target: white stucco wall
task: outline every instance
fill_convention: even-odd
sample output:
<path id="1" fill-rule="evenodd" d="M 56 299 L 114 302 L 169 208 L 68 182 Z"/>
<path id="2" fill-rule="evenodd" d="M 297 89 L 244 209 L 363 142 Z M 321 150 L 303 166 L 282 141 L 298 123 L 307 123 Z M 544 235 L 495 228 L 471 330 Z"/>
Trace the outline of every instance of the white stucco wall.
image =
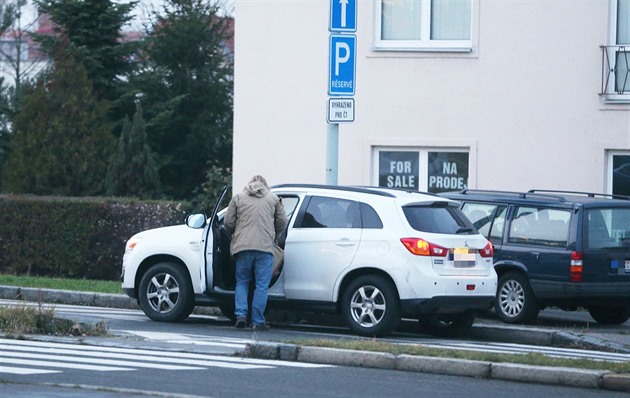
<path id="1" fill-rule="evenodd" d="M 606 149 L 630 149 L 629 105 L 607 105 L 600 98 L 602 54 L 599 46 L 609 43 L 609 2 L 604 0 L 552 1 L 544 0 L 474 1 L 473 50 L 471 54 L 390 52 L 373 52 L 374 1 L 358 0 L 355 123 L 340 125 L 338 183 L 343 184 L 374 184 L 373 146 L 468 148 L 470 155 L 469 188 L 522 190 L 534 188 L 606 191 Z M 234 184 L 239 190 L 253 174 L 262 174 L 273 184 L 288 182 L 324 183 L 326 179 L 326 112 L 328 69 L 328 38 L 329 0 L 275 1 L 235 0 Z"/>

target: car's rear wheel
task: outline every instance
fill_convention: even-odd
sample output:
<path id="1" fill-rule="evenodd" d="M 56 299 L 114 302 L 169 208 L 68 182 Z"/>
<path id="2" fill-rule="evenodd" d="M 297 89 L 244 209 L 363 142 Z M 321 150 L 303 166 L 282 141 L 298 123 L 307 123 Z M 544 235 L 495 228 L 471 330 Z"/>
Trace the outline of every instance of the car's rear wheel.
<path id="1" fill-rule="evenodd" d="M 534 295 L 529 283 L 523 274 L 515 272 L 508 272 L 500 277 L 498 287 L 495 303 L 495 310 L 499 318 L 504 322 L 514 324 L 533 322 L 537 317 L 540 311 L 540 306 Z"/>
<path id="2" fill-rule="evenodd" d="M 464 335 L 471 329 L 476 317 L 475 311 L 470 310 L 463 313 L 451 314 L 435 314 L 419 317 L 419 321 L 422 329 L 435 336 L 442 337 L 458 337 Z"/>
<path id="3" fill-rule="evenodd" d="M 400 306 L 397 293 L 392 283 L 383 277 L 376 275 L 363 275 L 352 281 L 343 293 L 341 305 L 343 318 L 354 333 L 364 336 L 382 336 L 390 334 L 398 325 L 400 321 Z"/>
<path id="4" fill-rule="evenodd" d="M 141 279 L 139 289 L 139 302 L 141 307 L 147 316 L 154 321 L 175 322 L 181 321 L 185 319 L 190 315 L 194 308 L 194 295 L 190 275 L 175 264 L 167 262 L 163 262 L 155 265 L 148 269 Z"/>
<path id="5" fill-rule="evenodd" d="M 588 309 L 590 314 L 598 323 L 606 324 L 618 325 L 626 322 L 630 317 L 630 307 L 591 307 Z"/>

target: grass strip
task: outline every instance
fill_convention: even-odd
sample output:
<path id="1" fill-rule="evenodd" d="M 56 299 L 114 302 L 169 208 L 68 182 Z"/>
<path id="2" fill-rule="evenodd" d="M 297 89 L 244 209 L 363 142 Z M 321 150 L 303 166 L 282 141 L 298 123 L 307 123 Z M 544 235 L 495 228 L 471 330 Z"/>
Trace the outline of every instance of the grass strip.
<path id="1" fill-rule="evenodd" d="M 585 359 L 572 359 L 551 357 L 540 353 L 533 352 L 525 354 L 506 354 L 456 349 L 458 350 L 428 347 L 420 344 L 394 344 L 376 340 L 359 339 L 355 340 L 311 339 L 292 340 L 287 343 L 299 345 L 365 351 L 384 352 L 395 355 L 406 354 L 411 355 L 463 359 L 500 363 L 513 363 L 539 366 L 562 367 L 595 370 L 606 370 L 618 373 L 630 373 L 630 361 L 620 363 L 616 362 L 600 361 Z"/>
<path id="2" fill-rule="evenodd" d="M 78 291 L 122 294 L 121 285 L 120 281 L 107 281 L 99 280 L 77 279 L 55 278 L 28 276 L 20 276 L 0 274 L 0 285 L 52 289 Z"/>

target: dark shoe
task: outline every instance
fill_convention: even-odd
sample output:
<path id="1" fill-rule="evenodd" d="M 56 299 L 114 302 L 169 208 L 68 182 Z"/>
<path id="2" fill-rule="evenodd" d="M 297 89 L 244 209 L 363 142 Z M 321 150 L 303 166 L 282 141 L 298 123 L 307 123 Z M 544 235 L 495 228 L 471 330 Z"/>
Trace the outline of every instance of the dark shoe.
<path id="1" fill-rule="evenodd" d="M 238 329 L 243 329 L 247 327 L 247 322 L 246 317 L 238 317 L 236 321 L 235 326 Z"/>
<path id="2" fill-rule="evenodd" d="M 266 331 L 270 329 L 270 327 L 269 325 L 265 323 L 266 324 L 253 325 L 253 330 L 256 331 Z"/>

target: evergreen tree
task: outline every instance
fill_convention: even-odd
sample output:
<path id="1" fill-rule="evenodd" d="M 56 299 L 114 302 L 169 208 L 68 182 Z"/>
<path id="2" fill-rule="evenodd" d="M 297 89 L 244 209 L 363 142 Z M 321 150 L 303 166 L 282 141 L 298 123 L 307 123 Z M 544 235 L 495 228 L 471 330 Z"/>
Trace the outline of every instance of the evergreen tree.
<path id="1" fill-rule="evenodd" d="M 104 184 L 107 168 L 115 143 L 106 119 L 107 107 L 95 97 L 85 67 L 76 61 L 74 49 L 67 40 L 62 39 L 53 53 L 54 67 L 45 78 L 39 79 L 33 92 L 24 97 L 21 111 L 14 119 L 11 141 L 12 149 L 4 169 L 3 188 L 4 192 L 81 196 L 104 194 Z"/>
<path id="2" fill-rule="evenodd" d="M 112 158 L 108 171 L 106 183 L 108 195 L 137 197 L 141 199 L 150 199 L 159 197 L 160 182 L 155 159 L 147 143 L 145 124 L 141 105 L 138 102 L 132 124 L 127 117 L 123 124 L 122 132 L 119 138 L 117 151 Z"/>
<path id="3" fill-rule="evenodd" d="M 130 101 L 141 95 L 147 122 L 147 131 L 150 146 L 157 155 L 164 192 L 168 197 L 176 199 L 190 199 L 206 179 L 205 170 L 213 166 L 223 169 L 231 168 L 232 150 L 232 112 L 233 74 L 231 57 L 224 44 L 228 40 L 230 19 L 217 16 L 220 10 L 218 3 L 207 0 L 166 0 L 164 10 L 154 14 L 154 22 L 148 31 L 141 58 L 142 63 L 138 73 L 130 77 L 130 90 L 126 93 Z"/>
<path id="4" fill-rule="evenodd" d="M 116 100 L 120 94 L 119 90 L 123 82 L 120 78 L 131 70 L 133 66 L 131 62 L 132 55 L 137 50 L 138 44 L 133 42 L 123 42 L 122 37 L 122 27 L 133 18 L 132 11 L 137 3 L 133 1 L 126 3 L 118 3 L 111 0 L 34 0 L 40 12 L 48 14 L 54 23 L 54 36 L 40 34 L 34 35 L 34 39 L 42 45 L 42 50 L 49 54 L 57 47 L 62 35 L 66 36 L 78 51 L 77 58 L 85 67 L 92 82 L 98 99 Z"/>

